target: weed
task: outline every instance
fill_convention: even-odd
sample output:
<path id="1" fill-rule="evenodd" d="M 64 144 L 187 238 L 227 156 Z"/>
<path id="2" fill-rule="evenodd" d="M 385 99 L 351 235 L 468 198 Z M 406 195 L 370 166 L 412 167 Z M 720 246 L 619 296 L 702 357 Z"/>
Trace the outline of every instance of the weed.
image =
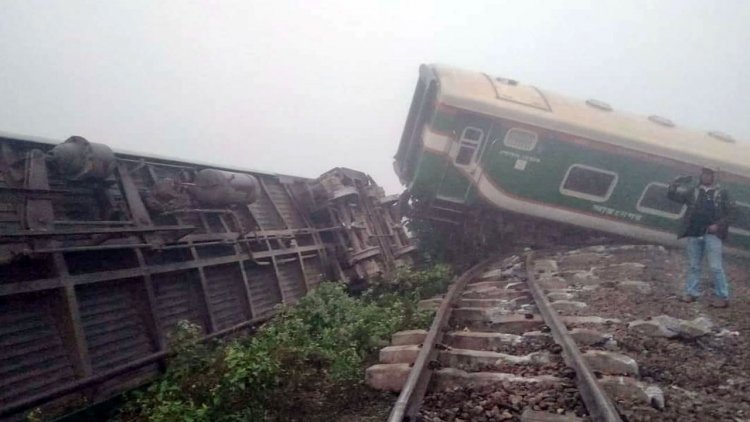
<path id="1" fill-rule="evenodd" d="M 418 300 L 446 289 L 450 273 L 447 267 L 438 266 L 428 271 L 417 271 L 401 268 L 391 277 L 377 280 L 360 299 L 348 295 L 341 283 L 322 283 L 316 290 L 300 300 L 296 306 L 283 308 L 277 316 L 260 328 L 255 335 L 219 344 L 200 343 L 201 327 L 181 320 L 170 337 L 170 346 L 175 353 L 164 376 L 144 390 L 132 394 L 118 418 L 124 421 L 174 421 L 327 420 L 356 399 L 363 387 L 363 369 L 365 361 L 386 343 L 392 333 L 405 328 L 426 327 L 430 314 L 417 309 Z"/>

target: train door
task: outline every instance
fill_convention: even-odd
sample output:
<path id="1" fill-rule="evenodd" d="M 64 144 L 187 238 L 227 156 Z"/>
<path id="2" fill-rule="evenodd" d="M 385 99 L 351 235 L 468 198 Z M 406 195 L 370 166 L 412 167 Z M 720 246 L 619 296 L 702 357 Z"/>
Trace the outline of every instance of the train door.
<path id="1" fill-rule="evenodd" d="M 473 188 L 473 179 L 478 169 L 481 153 L 491 126 L 489 122 L 478 119 L 471 119 L 461 128 L 455 141 L 451 146 L 449 153 L 450 162 L 445 167 L 437 197 L 441 199 L 453 202 L 465 203 Z"/>
<path id="2" fill-rule="evenodd" d="M 484 136 L 484 131 L 475 127 L 465 127 L 458 141 L 456 152 L 453 160 L 455 165 L 465 167 L 470 167 L 475 164 Z"/>

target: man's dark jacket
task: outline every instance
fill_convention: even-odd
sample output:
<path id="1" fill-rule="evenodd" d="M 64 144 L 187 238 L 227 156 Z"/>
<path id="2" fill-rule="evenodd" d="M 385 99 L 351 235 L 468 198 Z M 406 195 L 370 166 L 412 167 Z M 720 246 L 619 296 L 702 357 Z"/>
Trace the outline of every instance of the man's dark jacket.
<path id="1" fill-rule="evenodd" d="M 667 195 L 670 200 L 687 205 L 687 209 L 682 221 L 678 234 L 678 238 L 686 237 L 696 206 L 696 202 L 699 193 L 700 185 L 693 182 L 691 177 L 681 177 L 676 179 L 669 186 Z M 714 186 L 713 200 L 716 207 L 715 212 L 715 218 L 713 223 L 719 227 L 715 235 L 723 240 L 726 240 L 733 212 L 733 205 L 731 200 L 727 191 L 717 186 Z"/>

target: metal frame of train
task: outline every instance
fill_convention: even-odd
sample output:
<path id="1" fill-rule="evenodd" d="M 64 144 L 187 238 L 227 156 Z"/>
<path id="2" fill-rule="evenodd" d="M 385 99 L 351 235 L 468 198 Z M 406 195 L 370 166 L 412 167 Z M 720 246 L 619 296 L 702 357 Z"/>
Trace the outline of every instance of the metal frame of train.
<path id="1" fill-rule="evenodd" d="M 532 217 L 536 221 L 555 222 L 668 245 L 679 244 L 675 234 L 680 220 L 686 211 L 685 206 L 667 200 L 666 193 L 669 182 L 679 175 L 698 175 L 702 167 L 718 168 L 721 185 L 727 188 L 736 205 L 734 220 L 726 246 L 731 253 L 750 256 L 750 144 L 738 142 L 727 134 L 684 129 L 665 117 L 655 115 L 644 117 L 616 111 L 608 104 L 597 100 L 580 101 L 522 84 L 510 79 L 438 65 L 422 65 L 420 74 L 394 164 L 394 168 L 412 201 L 414 216 L 461 225 L 469 212 L 480 207 L 511 215 Z"/>
<path id="2" fill-rule="evenodd" d="M 271 317 L 281 304 L 293 304 L 324 279 L 354 282 L 366 280 L 411 260 L 412 247 L 397 215 L 397 197 L 387 197 L 369 176 L 358 171 L 338 167 L 313 179 L 206 165 L 129 153 L 115 153 L 107 146 L 74 136 L 64 142 L 0 133 L 0 415 L 7 416 L 41 403 L 50 407 L 79 402 L 93 403 L 150 379 L 157 371 L 167 349 L 167 333 L 180 319 L 198 323 L 207 337 L 233 332 Z"/>

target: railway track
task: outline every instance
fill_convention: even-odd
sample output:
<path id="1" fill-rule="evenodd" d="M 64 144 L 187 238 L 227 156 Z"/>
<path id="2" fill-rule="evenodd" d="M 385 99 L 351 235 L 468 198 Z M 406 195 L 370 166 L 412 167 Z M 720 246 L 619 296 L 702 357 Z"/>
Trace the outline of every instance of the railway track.
<path id="1" fill-rule="evenodd" d="M 612 401 L 597 378 L 607 377 L 610 384 L 629 372 L 627 356 L 605 351 L 580 350 L 608 337 L 599 335 L 612 321 L 594 316 L 560 316 L 556 309 L 577 306 L 566 289 L 560 285 L 555 261 L 537 259 L 531 254 L 484 261 L 457 278 L 441 302 L 428 332 L 404 332 L 394 339 L 394 345 L 381 350 L 381 361 L 388 365 L 407 365 L 408 375 L 390 415 L 389 422 L 463 420 L 494 421 L 510 420 L 535 421 L 571 421 L 586 420 L 614 422 L 622 420 Z"/>

